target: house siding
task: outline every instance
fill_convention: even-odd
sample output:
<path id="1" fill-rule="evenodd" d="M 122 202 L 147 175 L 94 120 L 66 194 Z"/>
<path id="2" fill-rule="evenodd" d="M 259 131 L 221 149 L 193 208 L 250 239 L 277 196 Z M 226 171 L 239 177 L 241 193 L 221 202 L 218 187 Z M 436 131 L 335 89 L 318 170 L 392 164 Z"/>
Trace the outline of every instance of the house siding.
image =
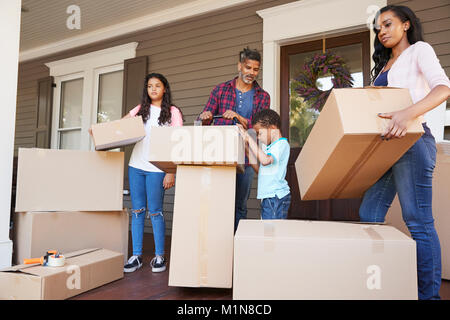
<path id="1" fill-rule="evenodd" d="M 135 41 L 139 43 L 135 56 L 148 56 L 148 71 L 162 73 L 168 78 L 172 90 L 174 103 L 181 108 L 185 117 L 185 125 L 191 125 L 206 103 L 213 87 L 236 76 L 238 53 L 244 47 L 256 48 L 262 52 L 262 41 L 263 25 L 262 20 L 255 11 L 291 2 L 287 0 L 260 0 L 246 4 L 179 21 L 166 25 L 138 32 L 33 60 L 24 62 L 19 64 L 15 143 L 15 157 L 19 147 L 35 147 L 35 133 L 37 94 L 37 80 L 49 75 L 49 70 L 44 64 L 49 62 L 67 58 Z M 174 196 L 174 187 L 166 192 L 164 200 L 164 213 L 168 235 L 171 231 Z M 248 203 L 248 218 L 259 218 L 260 203 L 256 198 L 257 180 L 255 176 Z M 130 196 L 124 196 L 124 207 L 131 208 Z M 151 232 L 151 223 L 147 218 L 145 232 Z M 262 85 L 262 72 L 257 81 Z"/>

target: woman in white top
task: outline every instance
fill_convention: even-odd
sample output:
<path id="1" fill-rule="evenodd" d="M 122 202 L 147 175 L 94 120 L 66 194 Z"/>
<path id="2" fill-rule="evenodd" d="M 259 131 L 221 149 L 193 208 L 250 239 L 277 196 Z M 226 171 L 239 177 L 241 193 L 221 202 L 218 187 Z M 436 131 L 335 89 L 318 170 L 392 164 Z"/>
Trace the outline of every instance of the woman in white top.
<path id="1" fill-rule="evenodd" d="M 132 206 L 132 221 L 131 225 L 133 254 L 124 267 L 124 272 L 133 272 L 142 266 L 142 254 L 145 213 L 147 209 L 152 223 L 155 247 L 155 256 L 150 263 L 153 272 L 161 272 L 166 270 L 166 262 L 164 257 L 165 231 L 165 222 L 163 214 L 163 205 L 164 191 L 174 186 L 175 181 L 174 174 L 164 173 L 148 161 L 150 139 L 152 126 L 183 126 L 183 117 L 181 111 L 172 104 L 170 87 L 168 81 L 163 75 L 156 73 L 150 73 L 145 79 L 141 104 L 132 109 L 125 117 L 142 116 L 145 126 L 146 136 L 134 146 L 129 163 L 129 181 Z"/>
<path id="2" fill-rule="evenodd" d="M 413 238 L 416 242 L 417 254 L 418 294 L 419 299 L 440 299 L 439 293 L 441 281 L 441 255 L 439 239 L 435 229 L 431 203 L 432 199 L 432 177 L 436 159 L 436 151 L 435 140 L 425 122 L 427 112 L 438 106 L 449 98 L 450 90 L 450 82 L 440 64 L 432 47 L 423 40 L 421 23 L 412 10 L 404 6 L 389 5 L 381 9 L 375 20 L 375 51 L 373 55 L 375 66 L 371 73 L 374 86 L 384 86 L 408 88 L 414 104 L 398 112 L 379 114 L 383 118 L 391 119 L 381 138 L 385 140 L 401 138 L 405 135 L 409 124 L 416 118 L 421 117 L 425 133 L 394 165 L 388 172 L 365 193 L 359 212 L 361 221 L 370 222 L 384 222 L 387 211 L 398 192 L 403 218 Z"/>

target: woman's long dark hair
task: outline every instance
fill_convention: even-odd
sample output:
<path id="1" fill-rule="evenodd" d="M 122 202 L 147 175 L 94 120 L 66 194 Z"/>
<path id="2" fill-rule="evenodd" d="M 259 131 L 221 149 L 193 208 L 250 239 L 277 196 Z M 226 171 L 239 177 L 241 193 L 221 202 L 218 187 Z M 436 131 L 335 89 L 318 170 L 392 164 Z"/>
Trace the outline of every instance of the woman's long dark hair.
<path id="1" fill-rule="evenodd" d="M 170 86 L 168 81 L 162 74 L 156 73 L 151 73 L 146 76 L 144 83 L 143 92 L 141 102 L 141 107 L 137 115 L 141 115 L 143 119 L 144 123 L 150 118 L 150 107 L 152 102 L 147 90 L 148 82 L 151 78 L 157 78 L 163 83 L 164 87 L 164 93 L 162 99 L 161 108 L 161 112 L 158 121 L 159 125 L 167 124 L 171 124 L 171 107 L 174 106 L 176 107 L 172 102 L 172 98 Z M 181 110 L 177 107 L 179 109 L 181 114 Z"/>
<path id="2" fill-rule="evenodd" d="M 407 36 L 408 40 L 411 45 L 419 41 L 423 41 L 423 33 L 421 23 L 415 14 L 409 7 L 397 5 L 388 5 L 379 10 L 374 20 L 374 31 L 376 35 L 374 42 L 374 53 L 372 57 L 375 63 L 374 67 L 371 71 L 371 78 L 372 84 L 378 75 L 387 63 L 391 56 L 392 49 L 384 47 L 381 43 L 378 38 L 378 34 L 380 30 L 376 28 L 377 20 L 380 14 L 388 11 L 392 11 L 402 22 L 410 21 L 410 26 L 407 32 Z"/>

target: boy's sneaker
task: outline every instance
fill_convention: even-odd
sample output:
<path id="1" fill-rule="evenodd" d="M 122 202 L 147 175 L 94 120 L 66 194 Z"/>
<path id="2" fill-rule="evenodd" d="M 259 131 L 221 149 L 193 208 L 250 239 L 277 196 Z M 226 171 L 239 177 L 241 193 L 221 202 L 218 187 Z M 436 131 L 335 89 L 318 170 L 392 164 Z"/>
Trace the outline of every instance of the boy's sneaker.
<path id="1" fill-rule="evenodd" d="M 152 268 L 152 272 L 162 272 L 166 270 L 166 262 L 163 256 L 158 255 L 152 259 L 150 263 L 150 265 Z"/>
<path id="2" fill-rule="evenodd" d="M 140 268 L 142 265 L 142 257 L 133 255 L 134 256 L 130 257 L 127 263 L 124 267 L 124 272 L 128 273 L 133 272 Z"/>

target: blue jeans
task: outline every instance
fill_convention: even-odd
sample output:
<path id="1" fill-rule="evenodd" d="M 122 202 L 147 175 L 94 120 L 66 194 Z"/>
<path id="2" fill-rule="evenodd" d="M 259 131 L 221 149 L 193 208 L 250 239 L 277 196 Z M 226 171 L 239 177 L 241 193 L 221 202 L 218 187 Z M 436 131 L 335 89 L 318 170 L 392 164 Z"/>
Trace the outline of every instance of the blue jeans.
<path id="1" fill-rule="evenodd" d="M 402 210 L 402 216 L 413 238 L 416 242 L 417 254 L 418 292 L 419 299 L 440 299 L 439 293 L 441 282 L 441 254 L 440 243 L 434 225 L 434 220 L 432 214 L 432 177 L 436 159 L 436 150 L 435 141 L 428 128 L 424 126 L 426 132 L 394 165 L 388 172 L 365 193 L 359 212 L 361 222 L 384 222 L 387 211 L 397 192 Z"/>
<path id="2" fill-rule="evenodd" d="M 287 216 L 291 200 L 291 194 L 289 194 L 280 199 L 276 196 L 271 198 L 266 198 L 262 200 L 261 205 L 261 219 L 287 219 Z"/>
<path id="3" fill-rule="evenodd" d="M 132 206 L 132 220 L 131 225 L 132 239 L 133 255 L 142 255 L 143 239 L 145 218 L 145 214 L 148 208 L 149 215 L 152 223 L 156 255 L 164 255 L 165 233 L 165 222 L 163 214 L 163 204 L 164 194 L 163 181 L 165 174 L 164 172 L 149 172 L 129 166 L 129 181 Z"/>
<path id="4" fill-rule="evenodd" d="M 247 219 L 247 203 L 250 193 L 251 186 L 254 174 L 254 169 L 250 166 L 246 166 L 244 173 L 238 173 L 236 176 L 236 185 L 235 208 L 235 220 L 234 231 L 236 232 L 240 219 Z"/>

